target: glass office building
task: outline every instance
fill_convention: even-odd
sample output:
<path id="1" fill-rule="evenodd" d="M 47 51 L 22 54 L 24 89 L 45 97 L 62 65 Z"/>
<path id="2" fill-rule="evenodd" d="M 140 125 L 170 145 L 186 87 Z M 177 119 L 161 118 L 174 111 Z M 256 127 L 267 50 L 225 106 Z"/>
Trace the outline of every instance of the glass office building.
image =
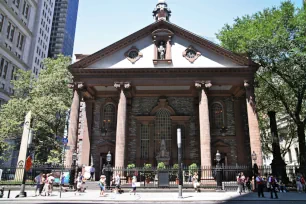
<path id="1" fill-rule="evenodd" d="M 76 26 L 79 1 L 80 0 L 56 0 L 55 3 L 54 13 L 52 26 L 50 43 L 48 57 L 55 57 L 59 54 L 62 54 L 66 56 L 72 56 L 73 52 L 74 43 Z"/>

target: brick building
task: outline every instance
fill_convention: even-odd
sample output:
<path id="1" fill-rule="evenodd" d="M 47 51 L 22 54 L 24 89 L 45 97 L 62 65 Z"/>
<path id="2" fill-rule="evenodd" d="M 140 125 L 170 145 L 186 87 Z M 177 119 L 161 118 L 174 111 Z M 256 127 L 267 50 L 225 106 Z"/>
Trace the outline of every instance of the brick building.
<path id="1" fill-rule="evenodd" d="M 79 165 L 87 165 L 94 164 L 98 173 L 106 161 L 106 154 L 110 151 L 113 159 L 112 164 L 116 166 L 126 166 L 132 162 L 141 168 L 145 162 L 156 166 L 161 158 L 170 165 L 177 163 L 177 139 L 176 134 L 177 128 L 181 128 L 183 145 L 183 160 L 186 165 L 193 163 L 203 166 L 210 166 L 215 164 L 214 158 L 218 149 L 222 156 L 221 162 L 225 165 L 252 164 L 251 154 L 253 150 L 257 155 L 257 164 L 262 165 L 262 152 L 257 118 L 255 107 L 253 83 L 257 65 L 245 57 L 233 53 L 170 22 L 171 12 L 165 0 L 159 0 L 156 8 L 153 12 L 156 22 L 97 52 L 91 55 L 77 55 L 77 62 L 73 64 L 69 68 L 74 77 L 74 83 L 70 84 L 74 94 L 70 117 L 70 123 L 68 136 L 70 149 L 67 153 L 67 165 L 71 164 L 73 150 L 77 149 Z"/>

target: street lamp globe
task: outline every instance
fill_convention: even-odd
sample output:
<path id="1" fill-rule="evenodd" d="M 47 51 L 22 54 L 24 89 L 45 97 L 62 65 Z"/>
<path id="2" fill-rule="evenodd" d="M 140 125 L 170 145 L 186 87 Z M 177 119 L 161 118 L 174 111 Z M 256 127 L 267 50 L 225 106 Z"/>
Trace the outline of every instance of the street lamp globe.
<path id="1" fill-rule="evenodd" d="M 219 163 L 221 160 L 221 153 L 220 155 L 219 150 L 217 150 L 216 157 L 216 161 Z"/>
<path id="2" fill-rule="evenodd" d="M 255 163 L 257 159 L 257 156 L 255 152 L 253 150 L 253 153 L 251 155 L 252 159 L 254 162 Z"/>
<path id="3" fill-rule="evenodd" d="M 107 162 L 110 162 L 112 158 L 110 157 L 112 157 L 110 151 L 109 151 L 106 157 Z"/>

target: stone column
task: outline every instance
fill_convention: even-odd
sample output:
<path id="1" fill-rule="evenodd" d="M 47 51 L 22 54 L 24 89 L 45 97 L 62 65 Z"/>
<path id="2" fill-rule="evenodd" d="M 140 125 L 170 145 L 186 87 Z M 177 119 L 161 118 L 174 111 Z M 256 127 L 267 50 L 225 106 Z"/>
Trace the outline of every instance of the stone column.
<path id="1" fill-rule="evenodd" d="M 244 85 L 246 89 L 246 94 L 247 112 L 248 118 L 249 132 L 250 140 L 251 152 L 255 152 L 257 156 L 257 159 L 256 164 L 260 166 L 262 166 L 263 165 L 261 144 L 259 126 L 258 119 L 256 110 L 255 97 L 254 92 L 254 88 L 248 81 L 244 81 Z M 252 164 L 254 164 L 254 162 L 252 159 Z"/>
<path id="2" fill-rule="evenodd" d="M 212 85 L 210 81 L 204 81 L 200 82 L 195 82 L 195 86 L 200 89 L 201 93 L 200 92 L 199 112 L 199 116 L 200 136 L 200 143 L 201 161 L 201 165 L 202 167 L 211 166 L 211 142 L 210 131 L 209 112 L 207 92 L 207 91 Z"/>
<path id="3" fill-rule="evenodd" d="M 81 164 L 84 165 L 89 166 L 90 164 L 90 155 L 91 135 L 92 125 L 93 101 L 85 101 L 85 112 L 83 117 L 84 121 L 82 122 L 84 123 L 83 128 L 82 148 L 81 160 Z"/>
<path id="4" fill-rule="evenodd" d="M 116 138 L 115 159 L 115 167 L 124 167 L 125 156 L 126 136 L 126 125 L 127 99 L 125 95 L 124 90 L 130 88 L 130 83 L 126 82 L 125 83 L 121 82 L 115 82 L 114 86 L 116 87 L 114 88 L 120 89 L 120 96 L 117 113 L 117 117 Z"/>
<path id="5" fill-rule="evenodd" d="M 79 83 L 73 83 L 75 84 L 70 84 L 69 87 L 73 89 L 74 94 L 73 95 L 73 99 L 70 112 L 70 117 L 69 121 L 70 121 L 69 125 L 68 134 L 68 143 L 67 145 L 71 148 L 68 150 L 66 150 L 66 161 L 65 165 L 67 166 L 71 166 L 73 162 L 72 159 L 73 152 L 77 150 L 77 142 L 78 132 L 79 118 L 80 100 L 81 96 L 80 89 L 83 88 L 83 84 Z"/>

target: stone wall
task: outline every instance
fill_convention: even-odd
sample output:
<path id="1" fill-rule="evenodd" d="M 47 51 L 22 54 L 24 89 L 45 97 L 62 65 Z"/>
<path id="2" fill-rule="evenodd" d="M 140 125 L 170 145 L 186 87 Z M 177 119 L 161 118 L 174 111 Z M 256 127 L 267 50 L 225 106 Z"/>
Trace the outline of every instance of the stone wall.
<path id="1" fill-rule="evenodd" d="M 127 148 L 128 146 L 127 159 L 127 163 L 136 163 L 136 151 L 137 125 L 135 116 L 149 116 L 154 107 L 158 106 L 159 97 L 136 97 L 132 99 L 132 104 L 130 109 L 128 109 L 128 141 Z M 198 134 L 199 130 L 196 128 L 195 121 L 195 112 L 196 114 L 194 103 L 194 98 L 190 97 L 169 97 L 167 98 L 169 106 L 173 108 L 177 116 L 191 116 L 189 127 L 189 132 L 185 140 L 189 142 L 188 144 L 190 151 L 189 155 L 185 157 L 197 163 L 199 159 L 198 138 Z M 172 135 L 172 137 L 176 137 L 176 135 Z"/>

